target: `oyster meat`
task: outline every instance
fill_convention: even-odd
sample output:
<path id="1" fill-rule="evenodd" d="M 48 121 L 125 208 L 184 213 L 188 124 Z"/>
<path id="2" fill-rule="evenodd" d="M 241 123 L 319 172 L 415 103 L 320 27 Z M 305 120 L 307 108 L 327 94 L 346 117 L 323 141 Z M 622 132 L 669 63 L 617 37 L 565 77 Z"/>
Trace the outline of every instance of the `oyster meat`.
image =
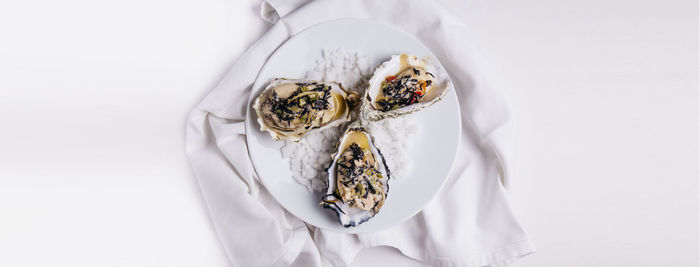
<path id="1" fill-rule="evenodd" d="M 328 186 L 327 191 L 320 204 L 324 207 L 335 211 L 344 227 L 357 226 L 375 216 L 384 204 L 389 189 L 388 184 L 390 173 L 382 154 L 375 146 L 372 138 L 365 128 L 356 121 L 350 125 L 339 142 L 337 150 L 332 156 L 332 164 L 327 168 Z"/>
<path id="2" fill-rule="evenodd" d="M 317 81 L 301 79 L 286 79 L 280 78 L 272 81 L 264 90 L 256 100 L 253 107 L 257 114 L 259 123 L 262 131 L 267 131 L 276 140 L 285 139 L 298 142 L 305 134 L 318 129 L 334 126 L 350 120 L 351 116 L 350 112 L 358 98 L 357 94 L 345 91 L 339 83 L 333 82 L 322 83 Z"/>
<path id="3" fill-rule="evenodd" d="M 362 111 L 363 118 L 373 121 L 380 120 L 389 117 L 395 117 L 411 113 L 434 104 L 444 97 L 448 89 L 452 86 L 446 74 L 443 70 L 426 59 L 419 59 L 414 55 L 402 54 L 393 56 L 390 60 L 385 62 L 378 67 L 371 78 L 363 100 Z"/>

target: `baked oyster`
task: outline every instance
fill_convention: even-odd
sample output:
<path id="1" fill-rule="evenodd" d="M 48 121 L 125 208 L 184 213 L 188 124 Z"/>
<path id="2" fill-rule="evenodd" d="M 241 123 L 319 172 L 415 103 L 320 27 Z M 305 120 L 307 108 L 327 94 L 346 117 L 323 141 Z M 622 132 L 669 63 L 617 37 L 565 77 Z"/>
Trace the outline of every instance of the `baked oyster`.
<path id="1" fill-rule="evenodd" d="M 298 142 L 305 134 L 322 128 L 336 126 L 351 119 L 351 110 L 358 98 L 357 94 L 345 91 L 339 83 L 333 82 L 326 83 L 303 79 L 289 79 L 279 78 L 272 81 L 264 90 L 256 100 L 253 107 L 257 114 L 259 123 L 262 131 L 267 131 L 276 140 L 284 139 Z"/>
<path id="2" fill-rule="evenodd" d="M 383 206 L 389 189 L 388 184 L 390 173 L 382 154 L 375 146 L 372 138 L 365 128 L 359 125 L 359 120 L 349 126 L 339 141 L 336 152 L 332 156 L 332 164 L 327 168 L 328 187 L 320 205 L 324 207 L 335 211 L 339 218 L 340 223 L 345 227 L 354 227 L 374 217 Z"/>
<path id="3" fill-rule="evenodd" d="M 362 106 L 362 117 L 368 120 L 375 121 L 390 117 L 395 117 L 415 112 L 436 103 L 444 97 L 448 89 L 452 86 L 446 74 L 443 70 L 426 59 L 419 59 L 414 55 L 402 54 L 393 56 L 390 60 L 385 62 L 378 67 L 369 81 L 369 85 L 365 93 Z"/>

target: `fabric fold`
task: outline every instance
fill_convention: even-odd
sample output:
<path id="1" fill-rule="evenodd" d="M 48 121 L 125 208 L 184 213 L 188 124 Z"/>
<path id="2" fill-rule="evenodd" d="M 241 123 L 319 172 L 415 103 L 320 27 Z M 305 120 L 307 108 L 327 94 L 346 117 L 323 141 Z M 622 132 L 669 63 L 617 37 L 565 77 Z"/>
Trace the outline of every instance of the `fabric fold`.
<path id="1" fill-rule="evenodd" d="M 278 20 L 296 9 L 301 6 L 311 1 L 312 0 L 263 0 L 261 3 L 261 18 L 271 23 L 277 23 Z"/>

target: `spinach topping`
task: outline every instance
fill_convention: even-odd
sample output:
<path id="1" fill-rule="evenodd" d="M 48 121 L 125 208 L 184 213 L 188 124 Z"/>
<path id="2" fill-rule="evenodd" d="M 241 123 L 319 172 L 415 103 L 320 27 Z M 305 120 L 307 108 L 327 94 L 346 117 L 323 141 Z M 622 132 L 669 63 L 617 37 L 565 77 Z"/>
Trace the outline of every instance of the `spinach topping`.
<path id="1" fill-rule="evenodd" d="M 298 87 L 289 97 L 283 98 L 279 97 L 275 91 L 272 91 L 272 95 L 267 99 L 265 104 L 270 105 L 272 111 L 280 120 L 286 122 L 289 126 L 296 118 L 303 122 L 307 123 L 312 119 L 315 112 L 325 110 L 329 108 L 329 100 L 331 96 L 331 89 L 330 85 L 326 85 L 313 82 L 311 83 L 295 83 Z"/>
<path id="2" fill-rule="evenodd" d="M 359 196 L 366 199 L 370 193 L 371 195 L 380 194 L 382 193 L 381 183 L 378 179 L 383 177 L 379 171 L 365 159 L 365 151 L 356 143 L 352 143 L 337 162 L 338 170 L 337 168 L 338 173 L 337 177 L 343 186 L 353 191 L 353 195 Z"/>
<path id="3" fill-rule="evenodd" d="M 392 76 L 387 77 L 380 85 L 384 97 L 376 101 L 376 103 L 382 111 L 389 111 L 413 104 L 420 101 L 425 95 L 426 88 L 432 84 L 433 80 L 420 80 L 409 74 L 398 77 Z M 412 74 L 420 75 L 420 70 L 413 68 Z M 426 73 L 432 77 L 432 73 Z"/>

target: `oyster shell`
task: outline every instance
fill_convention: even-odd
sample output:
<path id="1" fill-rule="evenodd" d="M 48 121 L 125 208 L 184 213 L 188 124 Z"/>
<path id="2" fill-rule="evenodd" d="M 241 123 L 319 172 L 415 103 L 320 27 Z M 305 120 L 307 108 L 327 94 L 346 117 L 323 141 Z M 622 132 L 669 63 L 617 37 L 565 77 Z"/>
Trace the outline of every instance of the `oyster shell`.
<path id="1" fill-rule="evenodd" d="M 390 117 L 395 117 L 415 112 L 431 105 L 441 100 L 452 85 L 444 71 L 426 59 L 419 59 L 414 55 L 402 54 L 393 56 L 390 60 L 385 62 L 378 67 L 371 78 L 362 103 L 362 117 L 371 121 L 375 121 Z"/>
<path id="2" fill-rule="evenodd" d="M 351 119 L 351 110 L 358 98 L 357 94 L 345 91 L 339 83 L 333 82 L 322 83 L 317 81 L 302 79 L 289 79 L 279 78 L 272 81 L 256 99 L 253 107 L 257 114 L 261 131 L 267 131 L 276 140 L 285 139 L 297 142 L 306 134 L 322 128 L 336 126 Z"/>
<path id="3" fill-rule="evenodd" d="M 358 120 L 349 126 L 340 140 L 336 151 L 332 156 L 332 164 L 327 168 L 328 180 L 328 187 L 320 205 L 336 212 L 343 227 L 357 226 L 375 216 L 384 204 L 389 189 L 388 184 L 390 173 L 384 158 L 379 149 L 375 147 L 373 139 L 364 127 L 360 126 Z"/>

